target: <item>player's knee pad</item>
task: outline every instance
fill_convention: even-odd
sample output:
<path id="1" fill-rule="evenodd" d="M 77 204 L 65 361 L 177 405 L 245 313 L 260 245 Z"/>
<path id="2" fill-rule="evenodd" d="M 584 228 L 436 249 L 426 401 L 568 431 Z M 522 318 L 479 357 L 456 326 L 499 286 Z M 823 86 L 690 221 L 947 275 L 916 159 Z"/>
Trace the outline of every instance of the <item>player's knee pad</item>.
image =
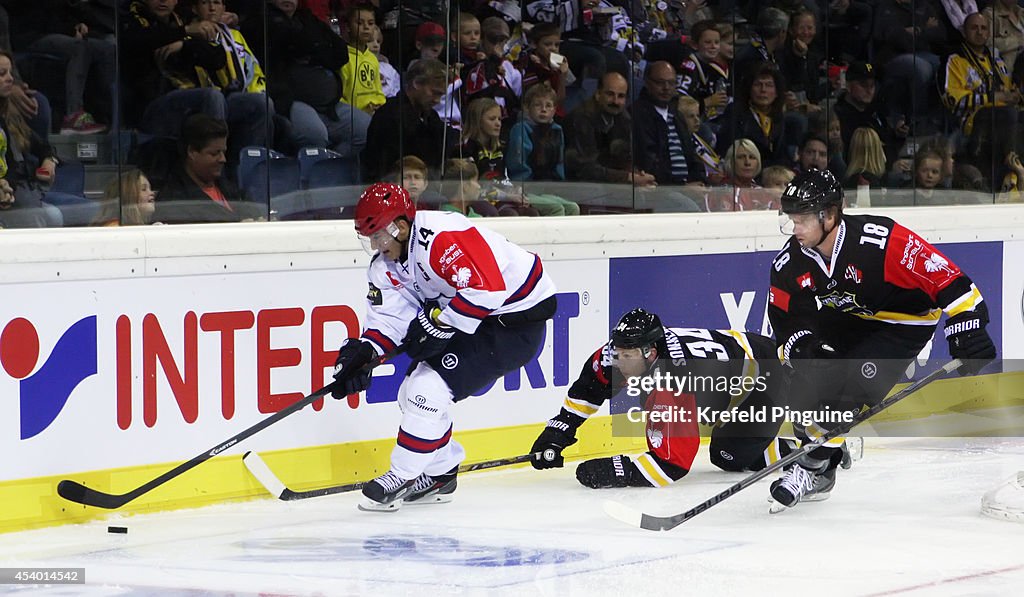
<path id="1" fill-rule="evenodd" d="M 399 406 L 404 415 L 417 417 L 429 420 L 447 420 L 450 408 L 454 404 L 452 391 L 444 380 L 428 364 L 421 362 L 405 380 L 400 388 L 398 398 Z"/>

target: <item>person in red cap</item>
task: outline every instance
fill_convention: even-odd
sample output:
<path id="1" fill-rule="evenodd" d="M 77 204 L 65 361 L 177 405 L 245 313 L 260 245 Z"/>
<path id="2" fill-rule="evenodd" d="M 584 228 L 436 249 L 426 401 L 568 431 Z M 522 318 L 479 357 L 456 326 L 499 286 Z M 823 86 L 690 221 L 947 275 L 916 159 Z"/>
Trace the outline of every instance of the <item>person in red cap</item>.
<path id="1" fill-rule="evenodd" d="M 489 229 L 475 226 L 464 215 L 452 212 L 417 211 L 406 190 L 393 183 L 374 183 L 363 192 L 355 209 L 355 228 L 365 249 L 372 257 L 368 271 L 369 288 L 364 330 L 359 338 L 347 340 L 338 353 L 334 375 L 338 386 L 331 395 L 339 399 L 368 388 L 372 377 L 363 367 L 401 345 L 413 362 L 396 398 L 403 413 L 389 472 L 364 485 L 361 510 L 391 512 L 405 503 L 440 503 L 452 500 L 459 463 L 466 457 L 463 447 L 452 438 L 451 408 L 457 402 L 485 388 L 510 371 L 519 369 L 536 355 L 544 342 L 546 323 L 556 311 L 555 287 L 538 257 Z"/>
<path id="2" fill-rule="evenodd" d="M 428 21 L 421 24 L 416 30 L 415 43 L 417 51 L 419 52 L 418 59 L 431 58 L 438 59 L 443 49 L 446 36 L 444 28 L 440 24 Z"/>

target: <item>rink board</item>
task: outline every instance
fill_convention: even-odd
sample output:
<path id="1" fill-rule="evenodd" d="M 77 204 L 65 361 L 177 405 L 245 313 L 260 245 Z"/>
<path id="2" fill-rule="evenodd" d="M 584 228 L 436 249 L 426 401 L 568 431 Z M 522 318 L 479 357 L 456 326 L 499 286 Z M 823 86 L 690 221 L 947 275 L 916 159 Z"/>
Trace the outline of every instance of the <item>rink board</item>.
<path id="1" fill-rule="evenodd" d="M 364 312 L 366 258 L 345 223 L 272 224 L 230 227 L 221 226 L 9 233 L 0 240 L 3 255 L 2 369 L 0 373 L 0 441 L 5 463 L 0 470 L 0 531 L 80 521 L 106 513 L 63 501 L 54 494 L 57 480 L 69 477 L 106 491 L 121 493 L 204 451 L 328 381 L 334 351 L 344 338 L 358 332 Z M 711 214 L 652 218 L 629 216 L 557 221 L 494 222 L 492 226 L 541 255 L 559 290 L 559 307 L 537 359 L 456 408 L 457 427 L 473 461 L 512 456 L 526 452 L 545 420 L 555 413 L 586 357 L 605 340 L 608 328 L 622 312 L 638 304 L 658 311 L 666 322 L 713 328 L 740 327 L 763 333 L 768 263 L 782 242 L 773 214 Z M 325 400 L 264 432 L 122 509 L 129 512 L 192 506 L 262 495 L 238 458 L 245 449 L 269 453 L 267 461 L 285 481 L 299 488 L 367 479 L 385 469 L 400 414 L 392 403 L 407 360 L 381 368 L 368 395 L 341 401 Z M 957 212 L 957 220 L 978 226 L 969 232 L 911 210 L 894 216 L 935 242 L 970 272 L 991 303 L 993 336 L 1001 343 L 1004 324 L 1021 326 L 1020 293 L 1020 268 L 1004 267 L 1004 244 L 1024 219 L 1021 208 L 988 206 L 989 213 Z M 572 456 L 581 457 L 638 450 L 643 438 L 611 438 L 606 420 L 589 424 Z M 919 369 L 926 370 L 946 356 L 943 340 Z M 1022 252 L 1019 242 L 1007 242 L 1005 251 Z M 1003 297 L 1004 281 L 1018 295 Z"/>

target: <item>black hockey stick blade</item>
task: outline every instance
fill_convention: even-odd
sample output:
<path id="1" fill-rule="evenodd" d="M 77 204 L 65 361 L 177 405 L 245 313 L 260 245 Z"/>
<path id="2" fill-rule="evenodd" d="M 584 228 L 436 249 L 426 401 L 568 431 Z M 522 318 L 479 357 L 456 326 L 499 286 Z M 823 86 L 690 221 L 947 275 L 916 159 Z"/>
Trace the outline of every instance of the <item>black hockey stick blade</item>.
<path id="1" fill-rule="evenodd" d="M 146 483 L 126 493 L 120 494 L 112 494 L 93 489 L 71 480 L 62 480 L 58 483 L 57 492 L 64 499 L 84 505 L 107 509 L 117 509 L 184 473 L 286 417 L 304 408 L 318 399 L 330 393 L 337 386 L 337 380 L 331 383 L 226 440 L 220 444 L 179 465 Z M 382 357 L 367 367 L 371 369 L 402 352 L 405 348 L 404 344 Z"/>
<path id="2" fill-rule="evenodd" d="M 620 503 L 608 500 L 604 502 L 603 508 L 608 515 L 631 526 L 653 531 L 671 530 L 773 473 L 796 461 L 803 455 L 834 438 L 847 434 L 852 428 L 912 394 L 931 382 L 944 376 L 959 368 L 963 363 L 958 359 L 954 359 L 947 364 L 875 405 L 854 415 L 850 422 L 844 423 L 769 466 L 757 471 L 718 494 L 682 513 L 668 516 L 657 516 L 645 513 Z"/>
<path id="3" fill-rule="evenodd" d="M 290 501 L 299 500 L 354 491 L 362 488 L 367 482 L 356 482 L 303 491 L 296 491 L 288 488 L 270 469 L 258 454 L 250 451 L 243 456 L 243 462 L 252 475 L 270 494 L 283 501 Z M 511 465 L 531 461 L 532 453 L 509 458 L 488 461 L 461 466 L 458 471 L 462 473 Z"/>

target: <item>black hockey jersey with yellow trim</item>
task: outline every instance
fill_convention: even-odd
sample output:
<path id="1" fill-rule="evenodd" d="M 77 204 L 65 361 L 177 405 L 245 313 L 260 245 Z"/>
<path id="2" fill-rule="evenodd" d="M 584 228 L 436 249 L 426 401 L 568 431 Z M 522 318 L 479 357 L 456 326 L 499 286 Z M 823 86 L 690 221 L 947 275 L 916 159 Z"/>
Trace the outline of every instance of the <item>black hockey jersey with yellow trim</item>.
<path id="1" fill-rule="evenodd" d="M 759 376 L 758 360 L 777 359 L 776 355 L 764 347 L 772 345 L 770 339 L 756 334 L 731 330 L 714 330 L 691 328 L 665 328 L 665 338 L 658 346 L 659 358 L 649 376 L 659 372 L 680 378 L 698 376 L 712 376 L 718 379 Z M 578 378 L 570 387 L 562 409 L 584 420 L 595 414 L 604 403 L 625 387 L 627 380 L 621 375 L 613 372 L 611 343 L 608 342 L 593 353 L 587 360 Z M 738 404 L 746 397 L 746 393 L 732 395 L 728 390 L 714 390 L 696 393 L 697 404 L 724 408 Z"/>
<path id="2" fill-rule="evenodd" d="M 985 311 L 986 307 L 979 291 L 969 278 L 948 258 L 917 234 L 886 217 L 842 215 L 830 262 L 826 262 L 818 251 L 803 248 L 793 236 L 773 261 L 768 310 L 778 346 L 784 346 L 791 337 L 804 331 L 819 334 L 830 326 L 847 326 L 870 321 L 876 325 L 935 326 L 944 310 L 951 316 L 970 310 Z"/>

